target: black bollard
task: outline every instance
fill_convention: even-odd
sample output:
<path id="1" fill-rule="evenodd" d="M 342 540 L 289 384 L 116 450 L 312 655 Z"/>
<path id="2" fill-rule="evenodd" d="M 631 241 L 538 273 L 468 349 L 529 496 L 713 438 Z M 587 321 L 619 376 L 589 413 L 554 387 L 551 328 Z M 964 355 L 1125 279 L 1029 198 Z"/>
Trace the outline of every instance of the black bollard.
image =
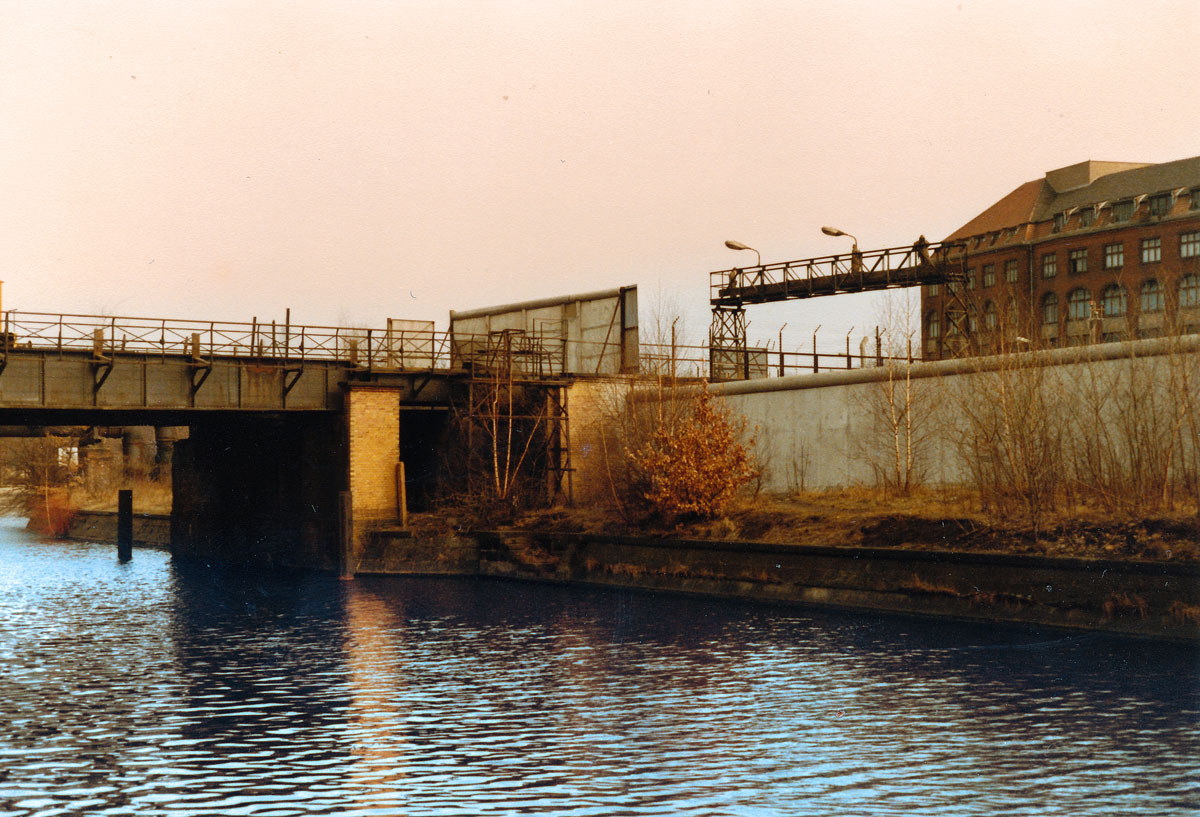
<path id="1" fill-rule="evenodd" d="M 119 561 L 129 561 L 132 557 L 133 531 L 133 505 L 132 490 L 119 490 L 118 497 L 117 543 Z"/>

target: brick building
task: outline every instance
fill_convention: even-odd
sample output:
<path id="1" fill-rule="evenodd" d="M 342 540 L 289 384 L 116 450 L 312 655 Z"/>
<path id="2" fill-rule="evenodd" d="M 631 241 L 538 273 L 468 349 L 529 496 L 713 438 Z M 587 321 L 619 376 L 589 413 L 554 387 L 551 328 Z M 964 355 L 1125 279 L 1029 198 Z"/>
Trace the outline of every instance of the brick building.
<path id="1" fill-rule="evenodd" d="M 927 359 L 990 352 L 1005 348 L 1041 348 L 1153 337 L 1175 332 L 1200 333 L 1200 156 L 1161 164 L 1145 164 L 1087 161 L 1049 172 L 1043 178 L 1023 184 L 947 237 L 965 247 L 965 279 L 922 287 L 922 329 Z"/>

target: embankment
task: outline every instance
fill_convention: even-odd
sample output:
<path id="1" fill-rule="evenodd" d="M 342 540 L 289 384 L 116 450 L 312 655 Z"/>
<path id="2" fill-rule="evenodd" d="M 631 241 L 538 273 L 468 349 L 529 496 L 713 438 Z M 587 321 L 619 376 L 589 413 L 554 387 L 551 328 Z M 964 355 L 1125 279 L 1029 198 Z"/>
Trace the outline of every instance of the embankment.
<path id="1" fill-rule="evenodd" d="M 720 541 L 650 539 L 586 534 L 505 531 L 427 539 L 384 534 L 374 538 L 358 572 L 376 574 L 460 574 L 621 587 L 792 604 L 806 604 L 903 614 L 1105 631 L 1158 639 L 1195 640 L 1200 637 L 1200 565 L 1191 563 L 1088 559 L 1005 554 L 853 547 L 831 547 Z"/>
<path id="2" fill-rule="evenodd" d="M 113 511 L 76 511 L 72 516 L 66 534 L 67 538 L 100 542 L 117 542 L 117 513 Z M 135 513 L 133 517 L 133 538 L 135 544 L 161 546 L 168 546 L 170 542 L 170 514 Z"/>

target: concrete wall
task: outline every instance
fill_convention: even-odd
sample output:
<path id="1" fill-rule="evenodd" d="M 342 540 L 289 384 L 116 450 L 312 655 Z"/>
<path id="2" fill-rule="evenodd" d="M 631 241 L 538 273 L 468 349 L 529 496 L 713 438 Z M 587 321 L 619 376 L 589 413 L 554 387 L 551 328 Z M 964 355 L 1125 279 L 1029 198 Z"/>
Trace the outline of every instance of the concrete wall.
<path id="1" fill-rule="evenodd" d="M 577 503 L 585 503 L 610 496 L 611 490 L 605 452 L 607 446 L 609 458 L 618 463 L 623 455 L 622 442 L 612 431 L 612 416 L 629 391 L 630 383 L 629 379 L 607 378 L 576 380 L 569 387 L 567 393 L 572 474 L 571 480 L 573 500 Z"/>
<path id="2" fill-rule="evenodd" d="M 79 511 L 74 513 L 67 536 L 72 539 L 96 542 L 117 542 L 117 513 L 110 511 Z M 135 514 L 133 518 L 133 540 L 135 544 L 165 546 L 170 544 L 170 516 L 161 514 Z"/>
<path id="3" fill-rule="evenodd" d="M 1200 568 L 1196 564 L 1134 562 L 978 553 L 964 553 L 710 541 L 647 539 L 613 536 L 506 531 L 479 532 L 470 537 L 443 534 L 427 538 L 376 536 L 360 570 L 364 574 L 461 574 L 620 587 L 793 604 L 806 604 L 915 615 L 1108 631 L 1154 638 L 1195 641 L 1200 635 Z"/>
<path id="4" fill-rule="evenodd" d="M 1102 424 L 1116 422 L 1127 402 L 1115 396 L 1116 390 L 1131 396 L 1144 389 L 1142 411 L 1167 411 L 1166 390 L 1177 387 L 1182 373 L 1187 373 L 1194 399 L 1200 400 L 1200 336 L 1191 336 L 1173 341 L 1150 340 L 1053 351 L 1006 358 L 997 357 L 916 363 L 909 370 L 918 418 L 924 437 L 916 443 L 922 456 L 925 478 L 928 483 L 953 483 L 964 479 L 965 467 L 955 443 L 968 422 L 964 412 L 976 410 L 996 392 L 996 378 L 1028 370 L 1051 393 L 1057 395 L 1063 423 L 1085 421 L 1099 399 L 1107 402 L 1096 414 Z M 878 466 L 888 467 L 894 437 L 884 417 L 889 374 L 886 367 L 718 384 L 710 387 L 722 404 L 757 430 L 758 450 L 765 468 L 765 490 L 780 492 L 874 483 Z M 904 365 L 891 373 L 893 383 L 905 377 Z"/>

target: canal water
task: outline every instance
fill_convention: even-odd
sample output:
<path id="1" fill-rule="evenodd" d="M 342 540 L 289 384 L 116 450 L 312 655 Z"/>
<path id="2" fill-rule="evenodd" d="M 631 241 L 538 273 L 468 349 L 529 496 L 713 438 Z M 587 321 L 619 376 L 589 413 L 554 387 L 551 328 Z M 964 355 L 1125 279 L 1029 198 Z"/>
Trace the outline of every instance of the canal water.
<path id="1" fill-rule="evenodd" d="M 1200 806 L 1200 690 L 1196 649 L 1091 635 L 1072 635 L 635 593 L 464 579 L 374 579 L 345 583 L 323 577 L 275 576 L 173 562 L 164 551 L 137 550 L 131 563 L 118 564 L 113 545 L 40 541 L 7 520 L 0 529 L 0 815 L 797 815 L 1045 815 L 1196 814 Z"/>

